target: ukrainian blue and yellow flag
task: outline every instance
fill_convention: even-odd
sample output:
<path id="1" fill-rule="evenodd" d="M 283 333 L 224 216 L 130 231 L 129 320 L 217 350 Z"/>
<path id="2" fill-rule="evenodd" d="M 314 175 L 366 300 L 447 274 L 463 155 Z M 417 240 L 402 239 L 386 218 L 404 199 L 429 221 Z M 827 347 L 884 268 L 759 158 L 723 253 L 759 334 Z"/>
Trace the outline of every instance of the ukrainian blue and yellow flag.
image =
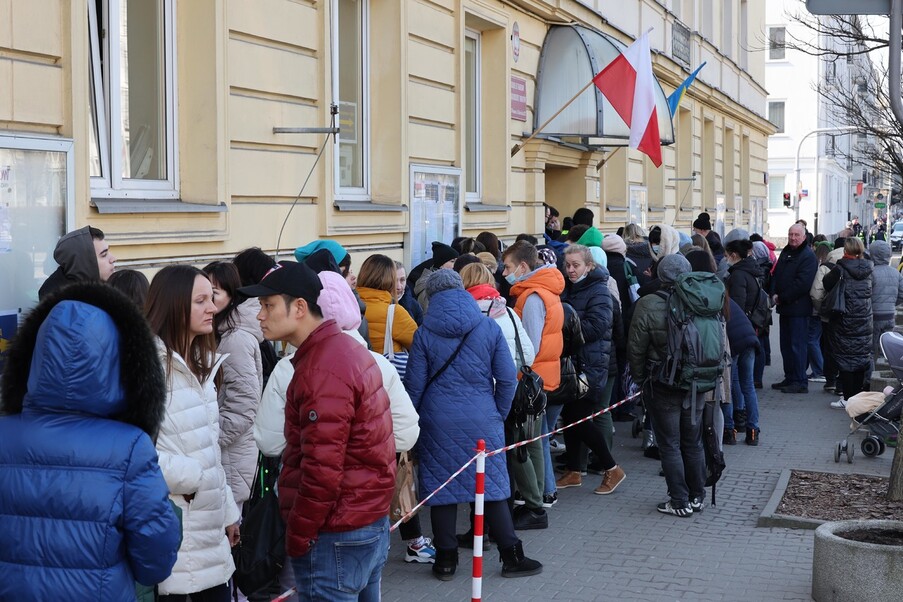
<path id="1" fill-rule="evenodd" d="M 687 89 L 696 77 L 699 72 L 707 63 L 703 62 L 688 77 L 667 99 L 668 105 L 671 113 L 672 119 L 676 113 L 678 107 Z"/>

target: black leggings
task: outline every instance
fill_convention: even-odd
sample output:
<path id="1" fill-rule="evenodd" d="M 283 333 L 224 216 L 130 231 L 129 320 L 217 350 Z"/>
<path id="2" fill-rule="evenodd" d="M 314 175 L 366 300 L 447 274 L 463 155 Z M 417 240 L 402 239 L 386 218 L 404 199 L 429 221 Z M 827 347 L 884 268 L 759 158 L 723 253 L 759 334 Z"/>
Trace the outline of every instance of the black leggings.
<path id="1" fill-rule="evenodd" d="M 844 400 L 848 400 L 854 395 L 863 390 L 866 369 L 855 371 L 845 371 L 841 370 L 839 373 L 838 384 L 841 386 Z"/>
<path id="2" fill-rule="evenodd" d="M 589 420 L 565 430 L 563 434 L 566 450 L 566 466 L 569 471 L 580 471 L 581 460 L 580 455 L 580 444 L 582 443 L 593 452 L 597 461 L 601 463 L 604 470 L 609 470 L 617 465 L 606 443 L 602 426 L 596 420 Z M 562 412 L 562 418 L 565 424 L 569 424 L 594 413 L 602 409 L 602 404 L 597 400 L 603 391 L 591 391 L 589 398 L 594 401 L 580 400 L 572 401 L 564 405 Z"/>
<path id="3" fill-rule="evenodd" d="M 514 529 L 512 516 L 507 500 L 502 501 L 488 501 L 484 503 L 485 526 L 484 533 L 491 529 L 493 538 L 500 549 L 510 548 L 519 542 Z M 436 549 L 457 549 L 458 543 L 456 535 L 457 515 L 457 504 L 430 507 L 430 514 L 433 533 L 433 543 Z"/>
<path id="4" fill-rule="evenodd" d="M 157 600 L 160 602 L 187 602 L 190 598 L 192 602 L 231 602 L 231 589 L 228 583 L 222 585 L 213 587 L 199 592 L 188 594 L 174 594 L 158 596 Z"/>

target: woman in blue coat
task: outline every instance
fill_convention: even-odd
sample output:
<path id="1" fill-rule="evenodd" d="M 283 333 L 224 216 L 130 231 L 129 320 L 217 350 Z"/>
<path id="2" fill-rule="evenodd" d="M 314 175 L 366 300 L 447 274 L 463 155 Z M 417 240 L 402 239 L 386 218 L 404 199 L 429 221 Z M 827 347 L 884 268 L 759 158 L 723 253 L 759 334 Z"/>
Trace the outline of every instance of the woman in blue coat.
<path id="1" fill-rule="evenodd" d="M 420 418 L 421 433 L 416 447 L 420 463 L 419 472 L 420 497 L 424 499 L 473 456 L 477 441 L 484 439 L 488 450 L 504 447 L 504 420 L 510 410 L 516 386 L 514 364 L 499 325 L 482 313 L 470 294 L 465 291 L 460 276 L 452 270 L 440 269 L 428 276 L 425 290 L 430 300 L 423 324 L 415 333 L 404 382 Z M 485 517 L 499 548 L 503 563 L 502 576 L 517 577 L 540 573 L 542 564 L 524 557 L 522 544 L 515 533 L 509 506 L 510 488 L 504 453 L 486 458 Z M 455 535 L 457 504 L 474 501 L 475 470 L 471 467 L 428 501 L 437 556 L 432 572 L 441 580 L 450 580 L 456 571 L 458 541 Z"/>
<path id="2" fill-rule="evenodd" d="M 104 284 L 75 284 L 44 300 L 27 318 L 12 345 L 3 373 L 0 427 L 0 530 L 5 538 L 0 550 L 0 600 L 80 600 L 135 601 L 135 581 L 152 586 L 170 576 L 181 538 L 180 524 L 167 498 L 168 492 L 153 443 L 164 413 L 165 380 L 148 325 L 131 300 Z"/>

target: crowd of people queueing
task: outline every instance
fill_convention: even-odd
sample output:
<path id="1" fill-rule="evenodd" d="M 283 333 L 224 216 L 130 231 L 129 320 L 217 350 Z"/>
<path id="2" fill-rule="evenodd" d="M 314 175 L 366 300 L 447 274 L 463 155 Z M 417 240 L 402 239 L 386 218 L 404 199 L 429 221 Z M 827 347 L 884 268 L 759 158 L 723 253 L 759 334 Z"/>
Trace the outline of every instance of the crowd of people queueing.
<path id="1" fill-rule="evenodd" d="M 0 598 L 53 599 L 65 591 L 74 599 L 232 600 L 233 555 L 261 456 L 279 458 L 278 497 L 286 528 L 287 563 L 279 582 L 303 600 L 376 600 L 389 545 L 389 519 L 400 453 L 416 455 L 419 497 L 425 498 L 471 457 L 478 438 L 494 450 L 598 413 L 639 386 L 643 398 L 563 431 L 563 442 L 547 437 L 486 461 L 486 530 L 499 551 L 503 577 L 522 577 L 541 572 L 541 563 L 526 556 L 517 530 L 546 528 L 560 490 L 581 486 L 588 471 L 602 475 L 593 493 L 612 495 L 628 476 L 612 455 L 613 420 L 634 420 L 645 409 L 645 453 L 660 459 L 669 497 L 655 509 L 682 518 L 703 512 L 705 477 L 700 421 L 707 394 L 676 388 L 658 378 L 669 334 L 668 295 L 688 273 L 716 274 L 723 284 L 726 365 L 723 390 L 724 443 L 759 444 L 758 390 L 770 353 L 768 338 L 772 303 L 778 310 L 785 379 L 774 387 L 798 395 L 822 377 L 847 398 L 862 389 L 879 333 L 893 326 L 893 307 L 903 301 L 903 275 L 888 266 L 887 243 L 872 242 L 869 260 L 858 237 L 820 242 L 795 223 L 778 258 L 771 243 L 737 228 L 721 239 L 704 212 L 693 223 L 692 235 L 661 223 L 647 232 L 634 223 L 606 235 L 593 226 L 593 212 L 580 208 L 562 229 L 556 210 L 548 205 L 542 241 L 524 233 L 507 247 L 492 232 L 432 245 L 432 257 L 411 269 L 383 255 L 370 255 L 354 274 L 349 252 L 333 240 L 319 240 L 295 249 L 294 261 L 276 261 L 256 247 L 202 268 L 168 265 L 149 280 L 137 270 L 115 270 L 115 261 L 101 231 L 88 226 L 62 237 L 53 255 L 60 266 L 40 289 L 41 302 L 27 317 L 12 344 L 3 375 L 0 426 L 0 523 L 9 538 L 0 552 Z M 432 538 L 424 536 L 418 514 L 400 526 L 407 562 L 429 564 L 439 580 L 455 577 L 459 547 L 472 545 L 472 532 L 456 534 L 458 505 L 474 502 L 475 474 L 468 470 L 428 501 Z M 549 405 L 521 420 L 512 419 L 512 405 L 529 375 L 538 376 Z M 842 281 L 847 310 L 838 321 L 820 307 Z M 580 391 L 564 390 L 565 361 L 579 373 Z M 769 301 L 764 320 L 759 309 L 763 293 Z"/>

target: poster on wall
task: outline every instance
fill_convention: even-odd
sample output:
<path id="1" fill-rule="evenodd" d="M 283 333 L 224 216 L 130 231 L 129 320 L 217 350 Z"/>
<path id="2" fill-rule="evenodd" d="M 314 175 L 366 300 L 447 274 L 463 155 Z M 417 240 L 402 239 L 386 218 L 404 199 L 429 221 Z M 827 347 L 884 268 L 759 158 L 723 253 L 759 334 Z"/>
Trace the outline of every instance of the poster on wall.
<path id="1" fill-rule="evenodd" d="M 0 310 L 0 374 L 3 371 L 7 354 L 9 350 L 12 339 L 16 333 L 18 321 L 18 311 Z"/>
<path id="2" fill-rule="evenodd" d="M 0 314 L 2 321 L 0 340 L 5 349 L 14 332 L 17 317 L 25 315 L 38 302 L 38 291 L 44 281 L 57 267 L 52 255 L 56 243 L 69 227 L 67 213 L 71 212 L 70 191 L 74 189 L 74 179 L 72 175 L 72 141 L 65 139 L 0 135 Z"/>
<path id="3" fill-rule="evenodd" d="M 406 245 L 410 253 L 410 267 L 414 267 L 432 255 L 431 245 L 434 240 L 449 244 L 459 234 L 460 214 L 460 169 L 419 165 L 411 165 L 411 214 L 410 229 Z"/>

